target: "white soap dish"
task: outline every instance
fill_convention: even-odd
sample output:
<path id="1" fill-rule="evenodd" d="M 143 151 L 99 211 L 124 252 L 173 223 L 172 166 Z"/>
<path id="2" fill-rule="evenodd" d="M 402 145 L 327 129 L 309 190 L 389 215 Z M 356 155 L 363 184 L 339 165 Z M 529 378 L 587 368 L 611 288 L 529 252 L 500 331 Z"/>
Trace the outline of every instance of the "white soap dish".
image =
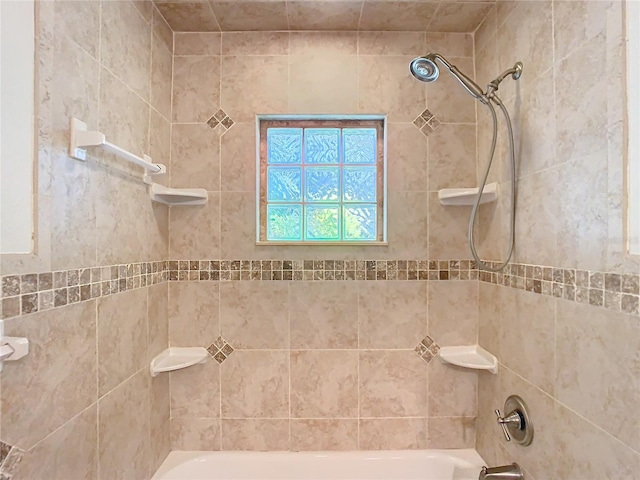
<path id="1" fill-rule="evenodd" d="M 479 188 L 457 188 L 443 189 L 438 192 L 438 197 L 441 204 L 447 206 L 470 206 L 474 205 L 478 194 Z M 480 204 L 483 204 L 496 201 L 498 197 L 498 184 L 494 182 L 489 184 L 484 187 L 480 202 Z"/>
<path id="2" fill-rule="evenodd" d="M 154 377 L 163 372 L 168 372 L 189 367 L 198 364 L 205 364 L 209 355 L 206 349 L 202 347 L 170 347 L 154 357 L 150 364 L 150 368 L 151 376 Z"/>
<path id="3" fill-rule="evenodd" d="M 481 370 L 486 370 L 494 374 L 498 373 L 498 362 L 496 357 L 478 345 L 471 345 L 469 346 L 457 346 L 441 347 L 439 353 L 440 358 L 443 363 L 447 363 L 465 368 Z"/>

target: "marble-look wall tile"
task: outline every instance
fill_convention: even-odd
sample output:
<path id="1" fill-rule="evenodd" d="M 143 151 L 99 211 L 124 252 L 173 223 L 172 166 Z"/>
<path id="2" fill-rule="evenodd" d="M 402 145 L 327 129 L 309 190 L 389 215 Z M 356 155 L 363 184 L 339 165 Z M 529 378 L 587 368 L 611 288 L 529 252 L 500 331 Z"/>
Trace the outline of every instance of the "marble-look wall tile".
<path id="1" fill-rule="evenodd" d="M 173 60 L 171 52 L 158 36 L 154 35 L 152 40 L 151 63 L 151 79 L 150 104 L 163 116 L 167 119 L 171 119 L 172 75 Z"/>
<path id="2" fill-rule="evenodd" d="M 170 229 L 169 234 L 170 252 L 171 258 L 217 258 L 221 255 L 220 224 L 220 194 L 216 192 L 208 192 L 208 199 L 207 204 L 201 206 L 173 207 L 170 216 Z"/>
<path id="3" fill-rule="evenodd" d="M 149 474 L 150 446 L 149 398 L 150 394 L 148 371 L 142 370 L 98 401 L 99 461 L 99 480 L 108 480 L 116 478 L 144 478 Z"/>
<path id="4" fill-rule="evenodd" d="M 299 1 L 288 1 L 286 2 L 289 27 L 292 30 L 350 30 L 352 31 L 357 29 L 362 7 L 361 3 L 348 0 L 337 1 L 335 0 L 328 0 L 315 2 Z"/>
<path id="5" fill-rule="evenodd" d="M 175 371 L 170 374 L 171 386 L 171 418 L 181 417 L 196 418 L 216 418 L 220 416 L 220 368 L 217 362 L 209 357 L 204 365 L 196 365 L 187 369 Z"/>
<path id="6" fill-rule="evenodd" d="M 160 375 L 150 380 L 151 385 L 150 402 L 150 457 L 149 470 L 152 476 L 167 456 L 171 450 L 170 423 L 170 384 L 169 375 Z"/>
<path id="7" fill-rule="evenodd" d="M 462 345 L 468 345 L 477 343 L 478 331 L 478 283 L 474 281 L 461 281 L 457 282 L 428 282 L 428 327 L 429 335 L 436 340 L 439 346 Z"/>
<path id="8" fill-rule="evenodd" d="M 437 130 L 429 135 L 429 147 L 428 151 L 429 175 L 428 190 L 433 191 L 445 188 L 458 188 L 469 185 L 475 185 L 476 167 L 474 160 L 476 156 L 475 144 L 476 132 L 475 125 L 443 124 Z M 431 106 L 431 94 L 429 99 L 430 109 L 440 120 L 441 113 Z"/>
<path id="9" fill-rule="evenodd" d="M 222 450 L 243 451 L 241 450 L 260 451 L 285 451 L 290 449 L 289 434 L 289 419 L 222 419 Z"/>
<path id="10" fill-rule="evenodd" d="M 477 409 L 477 389 L 478 375 L 476 371 L 444 364 L 439 361 L 433 361 L 428 364 L 429 404 L 429 417 L 473 417 Z"/>
<path id="11" fill-rule="evenodd" d="M 427 442 L 428 422 L 427 418 L 392 418 L 382 419 L 364 418 L 359 421 L 360 434 L 359 447 L 362 450 L 404 450 L 423 449 L 427 448 Z"/>
<path id="12" fill-rule="evenodd" d="M 395 258 L 429 258 L 429 238 L 428 234 L 429 212 L 428 206 L 433 204 L 430 199 L 431 195 L 425 192 L 389 192 L 387 198 L 388 203 L 387 207 L 388 235 L 389 247 L 382 255 L 376 251 L 375 256 Z M 364 258 L 372 258 L 370 254 Z"/>
<path id="13" fill-rule="evenodd" d="M 165 44 L 169 51 L 173 53 L 174 49 L 174 32 L 168 24 L 163 16 L 158 9 L 158 8 L 154 1 L 154 7 L 152 13 L 152 26 L 154 34 L 159 39 Z"/>
<path id="14" fill-rule="evenodd" d="M 557 478 L 635 478 L 640 467 L 640 455 L 623 443 L 610 436 L 557 402 L 554 405 L 554 423 L 562 428 L 556 428 L 556 440 L 555 444 L 557 451 L 562 452 L 562 461 L 556 464 Z"/>
<path id="15" fill-rule="evenodd" d="M 426 41 L 427 51 L 434 52 L 440 52 L 451 57 L 474 57 L 474 37 L 478 35 L 476 31 L 474 35 L 466 33 L 427 32 L 426 37 Z"/>
<path id="16" fill-rule="evenodd" d="M 169 25 L 170 29 L 176 32 L 216 32 L 221 30 L 210 5 L 206 2 L 195 0 L 194 1 L 166 2 L 156 2 L 157 8 Z"/>
<path id="17" fill-rule="evenodd" d="M 320 55 L 324 56 L 335 55 L 354 55 L 358 54 L 358 44 L 359 40 L 358 33 L 351 31 L 334 31 L 330 32 L 318 31 L 294 32 L 289 32 L 289 55 Z"/>
<path id="18" fill-rule="evenodd" d="M 358 420 L 342 419 L 337 420 L 331 419 L 291 419 L 291 449 L 298 451 L 331 451 L 335 450 L 346 451 L 358 450 Z"/>
<path id="19" fill-rule="evenodd" d="M 173 124 L 171 135 L 171 185 L 175 188 L 203 188 L 209 191 L 220 191 L 220 146 L 219 135 L 205 123 L 203 124 Z"/>
<path id="20" fill-rule="evenodd" d="M 437 449 L 475 448 L 476 428 L 476 421 L 475 417 L 431 417 L 427 420 L 429 425 L 427 447 Z"/>
<path id="21" fill-rule="evenodd" d="M 103 64 L 146 101 L 150 98 L 150 89 L 151 35 L 150 25 L 145 21 L 131 2 L 115 1 L 117 2 L 107 2 L 101 5 L 101 42 L 100 57 Z"/>
<path id="22" fill-rule="evenodd" d="M 422 52 L 425 46 L 425 32 L 388 32 L 384 31 L 372 32 L 358 32 L 358 53 L 361 55 L 416 55 L 416 52 Z"/>
<path id="23" fill-rule="evenodd" d="M 427 416 L 427 392 L 428 378 L 427 371 L 424 367 L 424 361 L 412 351 L 364 351 L 360 353 L 359 373 L 360 417 L 422 417 Z"/>
<path id="24" fill-rule="evenodd" d="M 598 310 L 591 306 L 558 299 L 555 384 L 557 399 L 567 406 L 634 448 L 640 447 L 640 416 L 635 412 L 629 410 L 628 405 L 636 403 L 640 400 L 640 387 L 637 381 L 637 375 L 640 370 L 640 330 L 635 319 L 624 314 Z"/>
<path id="25" fill-rule="evenodd" d="M 436 83 L 427 85 L 428 108 L 436 117 L 440 122 L 451 123 L 475 123 L 476 104 L 466 91 L 460 85 L 453 75 L 441 75 Z M 448 60 L 466 74 L 471 76 L 474 69 L 473 59 L 465 57 L 454 57 L 447 55 Z"/>
<path id="26" fill-rule="evenodd" d="M 220 172 L 221 176 L 220 185 L 221 191 L 244 192 L 254 192 L 256 187 L 256 127 L 254 123 L 237 123 L 222 136 L 220 142 Z"/>
<path id="27" fill-rule="evenodd" d="M 71 479 L 88 480 L 97 478 L 98 465 L 97 409 L 95 403 L 35 446 L 31 451 L 25 453 L 13 478 L 17 480 L 31 480 L 41 478 L 53 480 L 66 480 Z"/>
<path id="28" fill-rule="evenodd" d="M 173 450 L 198 451 L 217 451 L 221 449 L 221 431 L 219 418 L 171 418 L 171 445 Z"/>
<path id="29" fill-rule="evenodd" d="M 252 282 L 234 282 L 232 283 L 222 283 L 220 287 L 220 321 L 221 335 L 232 344 L 234 348 L 245 349 L 278 349 L 289 348 L 289 321 L 287 311 L 287 286 L 279 283 L 267 284 Z"/>
<path id="30" fill-rule="evenodd" d="M 289 418 L 289 354 L 285 351 L 246 351 L 238 350 L 221 365 L 222 385 L 222 418 Z"/>
<path id="31" fill-rule="evenodd" d="M 175 56 L 174 60 L 173 75 L 173 121 L 179 123 L 204 123 L 220 108 L 220 62 L 219 57 L 205 56 Z"/>
<path id="32" fill-rule="evenodd" d="M 428 2 L 416 1 L 399 1 L 395 2 L 373 1 L 368 1 L 364 3 L 360 21 L 359 29 L 366 31 L 391 31 L 400 30 L 421 31 L 425 30 L 431 19 L 434 15 L 437 9 L 437 4 Z"/>
<path id="33" fill-rule="evenodd" d="M 361 283 L 359 289 L 358 305 L 359 311 L 359 347 L 366 349 L 372 348 L 381 349 L 411 349 L 423 339 L 427 331 L 427 285 L 423 283 L 397 282 L 393 284 L 373 283 Z"/>
<path id="34" fill-rule="evenodd" d="M 169 328 L 168 313 L 168 287 L 167 283 L 150 286 L 147 291 L 148 299 L 148 323 L 147 327 L 148 349 L 148 358 L 150 360 L 169 346 L 169 339 L 168 332 Z"/>
<path id="35" fill-rule="evenodd" d="M 316 114 L 349 114 L 358 110 L 358 69 L 357 56 L 332 55 L 308 55 L 293 55 L 289 57 L 289 111 L 293 113 Z"/>
<path id="36" fill-rule="evenodd" d="M 387 160 L 388 164 L 387 177 L 387 186 L 390 192 L 401 191 L 427 191 L 429 187 L 429 166 L 428 145 L 426 137 L 412 124 L 406 123 L 388 123 L 387 128 Z"/>
<path id="37" fill-rule="evenodd" d="M 98 385 L 99 396 L 103 396 L 146 365 L 148 360 L 147 347 L 147 292 L 143 289 L 136 289 L 99 299 L 97 307 Z"/>
<path id="38" fill-rule="evenodd" d="M 175 43 L 174 48 L 174 55 L 178 56 L 193 55 L 221 55 L 222 34 L 213 32 L 176 32 L 174 38 Z"/>
<path id="39" fill-rule="evenodd" d="M 292 417 L 305 418 L 341 418 L 358 417 L 358 354 L 354 351 L 292 351 L 290 362 L 290 389 L 291 413 Z"/>
<path id="40" fill-rule="evenodd" d="M 503 320 L 501 324 L 500 355 L 503 363 L 541 389 L 550 394 L 554 394 L 554 382 L 553 373 L 555 358 L 554 346 L 556 339 L 555 300 L 551 297 L 514 289 L 503 292 Z"/>
<path id="41" fill-rule="evenodd" d="M 68 157 L 69 134 L 68 129 L 69 117 L 78 117 L 93 127 L 98 123 L 99 99 L 99 68 L 97 62 L 80 47 L 76 45 L 61 34 L 56 34 L 53 40 L 53 60 L 57 65 L 49 86 L 52 128 L 51 137 L 51 154 L 52 164 L 49 171 L 51 202 L 52 209 L 50 235 L 51 247 L 54 254 L 51 259 L 53 269 L 64 269 L 92 265 L 96 263 L 95 201 L 92 191 L 90 167 L 86 164 Z M 43 231 L 43 235 L 49 232 Z"/>
<path id="42" fill-rule="evenodd" d="M 253 122 L 256 114 L 275 114 L 287 111 L 289 94 L 288 87 L 289 64 L 286 56 L 229 56 L 222 59 L 221 93 L 221 106 L 234 121 L 241 122 Z M 247 75 L 248 71 L 261 71 L 260 75 Z"/>
<path id="43" fill-rule="evenodd" d="M 358 299 L 357 286 L 350 283 L 340 283 L 294 282 L 289 285 L 289 309 L 291 348 L 300 349 L 337 349 L 358 348 Z"/>
<path id="44" fill-rule="evenodd" d="M 411 122 L 423 111 L 426 104 L 426 91 L 423 83 L 411 78 L 407 75 L 408 65 L 413 57 L 407 56 L 359 56 L 358 60 L 359 82 L 359 112 L 364 113 L 386 113 L 390 121 L 396 121 Z"/>
<path id="45" fill-rule="evenodd" d="M 258 31 L 252 32 L 224 32 L 222 35 L 222 55 L 229 56 L 282 55 L 287 55 L 289 52 L 289 41 L 290 33 L 277 31 L 267 32 Z"/>
<path id="46" fill-rule="evenodd" d="M 91 56 L 97 59 L 99 55 L 100 35 L 100 3 L 93 1 L 89 1 L 61 0 L 54 2 L 55 22 L 56 28 L 67 36 L 79 46 L 83 47 Z"/>
<path id="47" fill-rule="evenodd" d="M 84 302 L 57 311 L 55 315 L 44 312 L 5 321 L 5 335 L 28 337 L 30 344 L 30 354 L 18 362 L 7 362 L 3 368 L 2 379 L 1 416 L 3 441 L 27 450 L 96 401 L 96 327 L 94 302 Z M 55 399 L 55 408 L 52 408 L 52 399 Z"/>
<path id="48" fill-rule="evenodd" d="M 459 259 L 471 258 L 467 237 L 468 233 L 469 213 L 458 209 L 443 206 L 439 203 L 437 191 L 429 194 L 429 203 L 428 218 L 429 232 L 428 236 L 429 246 L 429 258 L 461 258 Z"/>
<path id="49" fill-rule="evenodd" d="M 140 156 L 147 152 L 149 107 L 142 99 L 123 82 L 103 67 L 100 71 L 100 100 L 101 104 L 99 123 L 99 129 L 111 142 Z"/>
<path id="50" fill-rule="evenodd" d="M 216 283 L 202 282 L 170 282 L 169 287 L 168 316 L 169 320 L 169 342 L 171 346 L 197 346 L 208 347 L 220 335 L 219 326 L 219 287 Z"/>
<path id="51" fill-rule="evenodd" d="M 278 0 L 270 2 L 266 2 L 246 0 L 240 3 L 212 0 L 211 6 L 220 27 L 224 31 L 251 31 L 255 30 L 278 31 L 288 29 L 286 2 Z"/>

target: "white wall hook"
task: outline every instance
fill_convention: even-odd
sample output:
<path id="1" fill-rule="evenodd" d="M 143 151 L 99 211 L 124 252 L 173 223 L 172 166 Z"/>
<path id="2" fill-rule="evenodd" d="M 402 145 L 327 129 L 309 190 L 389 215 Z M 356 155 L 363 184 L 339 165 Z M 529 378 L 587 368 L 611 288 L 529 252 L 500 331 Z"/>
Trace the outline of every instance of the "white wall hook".
<path id="1" fill-rule="evenodd" d="M 13 361 L 21 359 L 29 353 L 29 342 L 27 338 L 21 337 L 10 337 L 4 336 L 4 321 L 0 320 L 0 372 L 2 371 L 3 361 Z"/>

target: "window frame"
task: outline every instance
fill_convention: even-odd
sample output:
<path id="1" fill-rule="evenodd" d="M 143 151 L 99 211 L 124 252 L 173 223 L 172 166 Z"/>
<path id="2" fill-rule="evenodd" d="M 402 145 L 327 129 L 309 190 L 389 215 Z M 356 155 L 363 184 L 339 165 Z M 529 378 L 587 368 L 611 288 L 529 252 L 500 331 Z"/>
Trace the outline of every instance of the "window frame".
<path id="1" fill-rule="evenodd" d="M 256 245 L 266 246 L 387 246 L 387 115 L 256 115 Z M 376 198 L 377 210 L 377 237 L 375 241 L 349 240 L 333 241 L 329 240 L 321 241 L 295 241 L 267 240 L 267 169 L 267 128 L 275 126 L 285 128 L 347 128 L 351 127 L 366 128 L 377 128 L 377 176 L 377 194 Z M 342 207 L 343 203 L 342 199 L 338 203 Z"/>

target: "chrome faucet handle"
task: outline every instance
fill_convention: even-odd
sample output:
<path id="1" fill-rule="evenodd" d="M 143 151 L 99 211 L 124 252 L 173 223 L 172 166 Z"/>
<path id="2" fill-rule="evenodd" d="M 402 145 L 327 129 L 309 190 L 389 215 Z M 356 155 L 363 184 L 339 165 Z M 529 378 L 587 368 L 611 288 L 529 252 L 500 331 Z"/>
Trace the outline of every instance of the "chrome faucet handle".
<path id="1" fill-rule="evenodd" d="M 495 414 L 497 418 L 497 422 L 501 425 L 506 441 L 511 441 L 511 437 L 508 431 L 505 421 L 506 420 L 502 417 L 499 409 L 495 409 Z"/>
<path id="2" fill-rule="evenodd" d="M 505 437 L 507 441 L 511 441 L 511 437 L 508 431 L 507 425 L 511 424 L 515 425 L 520 429 L 522 425 L 522 419 L 517 410 L 510 412 L 506 417 L 502 417 L 500 411 L 496 408 L 495 413 L 497 417 L 497 421 L 501 426 L 503 430 Z"/>

